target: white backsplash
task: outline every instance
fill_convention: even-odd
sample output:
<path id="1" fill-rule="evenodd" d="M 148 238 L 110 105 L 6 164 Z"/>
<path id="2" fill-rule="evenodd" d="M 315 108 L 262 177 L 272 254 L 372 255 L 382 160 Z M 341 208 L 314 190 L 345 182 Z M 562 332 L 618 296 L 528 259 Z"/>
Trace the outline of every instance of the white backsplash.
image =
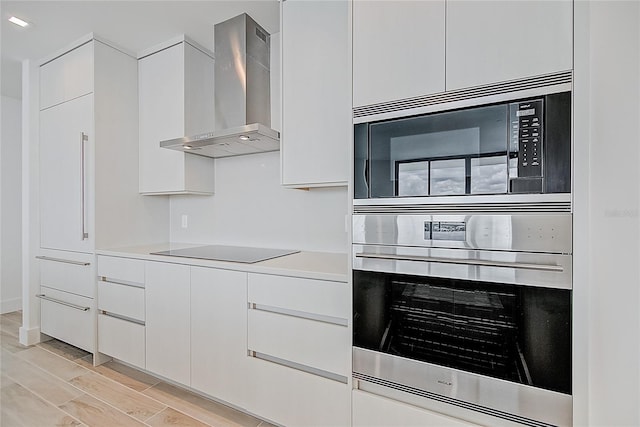
<path id="1" fill-rule="evenodd" d="M 170 208 L 171 216 L 170 241 L 210 244 L 220 244 L 295 249 L 311 251 L 347 252 L 347 234 L 345 230 L 345 218 L 348 208 L 347 187 L 320 188 L 307 191 L 283 188 L 280 184 L 280 152 L 272 152 L 215 160 L 215 194 L 211 196 L 171 196 Z M 187 228 L 182 227 L 183 214 L 187 216 Z"/>

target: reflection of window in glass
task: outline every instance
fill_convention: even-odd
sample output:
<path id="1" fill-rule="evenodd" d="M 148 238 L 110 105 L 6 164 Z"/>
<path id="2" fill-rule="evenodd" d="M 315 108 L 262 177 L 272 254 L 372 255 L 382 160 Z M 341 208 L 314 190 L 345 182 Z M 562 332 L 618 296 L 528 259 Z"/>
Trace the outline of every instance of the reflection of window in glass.
<path id="1" fill-rule="evenodd" d="M 418 162 L 412 162 L 398 163 L 397 183 L 398 187 L 397 196 L 423 196 L 429 194 L 429 161 L 420 161 Z"/>
<path id="2" fill-rule="evenodd" d="M 518 157 L 514 157 L 509 159 L 509 176 L 510 178 L 514 178 L 518 176 Z"/>
<path id="3" fill-rule="evenodd" d="M 507 192 L 507 155 L 497 156 L 475 158 L 471 158 L 471 194 L 498 194 Z"/>
<path id="4" fill-rule="evenodd" d="M 431 195 L 456 195 L 465 194 L 465 158 L 460 159 L 442 160 L 431 161 L 430 183 Z"/>

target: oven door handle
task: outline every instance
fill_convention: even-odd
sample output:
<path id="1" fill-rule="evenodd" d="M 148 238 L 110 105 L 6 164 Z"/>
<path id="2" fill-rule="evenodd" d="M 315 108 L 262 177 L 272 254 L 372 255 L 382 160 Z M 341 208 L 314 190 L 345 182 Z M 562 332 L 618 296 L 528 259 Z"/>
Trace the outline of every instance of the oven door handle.
<path id="1" fill-rule="evenodd" d="M 406 261 L 431 262 L 450 264 L 469 265 L 489 267 L 497 267 L 536 270 L 558 272 L 564 272 L 564 267 L 559 265 L 511 262 L 505 261 L 492 261 L 486 260 L 464 259 L 449 258 L 409 255 L 399 255 L 361 252 L 355 254 L 355 258 L 383 259 L 387 260 Z"/>

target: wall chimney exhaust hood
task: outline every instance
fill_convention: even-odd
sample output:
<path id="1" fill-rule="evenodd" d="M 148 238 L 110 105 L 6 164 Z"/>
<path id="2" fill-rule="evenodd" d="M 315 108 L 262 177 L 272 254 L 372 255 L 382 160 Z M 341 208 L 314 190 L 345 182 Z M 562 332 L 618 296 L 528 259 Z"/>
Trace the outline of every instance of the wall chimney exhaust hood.
<path id="1" fill-rule="evenodd" d="M 215 130 L 204 134 L 168 140 L 159 142 L 161 147 L 214 158 L 226 157 L 280 150 L 279 132 L 270 128 L 271 117 L 270 110 L 270 35 L 249 16 L 245 13 L 218 24 L 214 25 L 214 73 Z"/>

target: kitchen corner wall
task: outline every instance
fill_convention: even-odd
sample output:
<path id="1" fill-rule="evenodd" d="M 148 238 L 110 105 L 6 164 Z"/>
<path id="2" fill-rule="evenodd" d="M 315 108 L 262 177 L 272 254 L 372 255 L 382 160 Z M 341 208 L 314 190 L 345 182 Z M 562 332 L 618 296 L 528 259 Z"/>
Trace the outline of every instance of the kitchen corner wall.
<path id="1" fill-rule="evenodd" d="M 576 21 L 574 153 L 575 157 L 574 204 L 574 385 L 573 398 L 575 410 L 574 426 L 640 426 L 640 277 L 640 172 L 637 167 L 640 160 L 640 30 L 640 3 L 625 1 L 575 2 Z"/>
<path id="2" fill-rule="evenodd" d="M 170 237 L 173 242 L 199 243 L 298 249 L 308 251 L 347 252 L 347 234 L 345 230 L 345 218 L 348 206 L 346 187 L 321 188 L 307 191 L 283 188 L 280 184 L 280 152 L 266 153 L 219 159 L 215 160 L 215 194 L 211 196 L 172 196 L 170 206 L 171 218 Z M 182 228 L 182 215 L 187 215 L 187 228 Z"/>
<path id="3" fill-rule="evenodd" d="M 1 116 L 1 157 L 2 161 L 0 169 L 1 173 L 1 227 L 0 234 L 1 238 L 0 261 L 0 312 L 4 313 L 22 309 L 22 267 L 21 206 L 21 160 L 22 156 L 21 117 L 21 100 L 2 95 Z"/>

